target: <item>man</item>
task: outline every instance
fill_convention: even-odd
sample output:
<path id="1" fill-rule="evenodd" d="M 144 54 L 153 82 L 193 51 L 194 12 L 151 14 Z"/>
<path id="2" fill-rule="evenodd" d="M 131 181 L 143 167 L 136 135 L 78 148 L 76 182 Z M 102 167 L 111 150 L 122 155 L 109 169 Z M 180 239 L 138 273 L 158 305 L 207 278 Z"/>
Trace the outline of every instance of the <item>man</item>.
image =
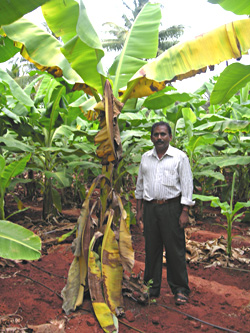
<path id="1" fill-rule="evenodd" d="M 151 297 L 158 297 L 160 293 L 162 273 L 163 246 L 165 246 L 167 266 L 167 281 L 174 295 L 176 304 L 181 305 L 187 302 L 190 291 L 188 284 L 188 278 L 186 266 L 186 256 L 184 227 L 188 224 L 188 207 L 194 205 L 194 201 L 192 201 L 193 185 L 192 174 L 188 158 L 185 153 L 169 145 L 172 138 L 171 129 L 169 124 L 165 122 L 158 122 L 153 125 L 151 131 L 151 140 L 154 145 L 153 149 L 143 154 L 140 165 L 135 194 L 137 201 L 137 215 L 136 219 L 140 229 L 144 231 L 145 241 L 145 253 L 146 251 L 144 280 L 147 284 L 151 279 L 150 294 Z"/>

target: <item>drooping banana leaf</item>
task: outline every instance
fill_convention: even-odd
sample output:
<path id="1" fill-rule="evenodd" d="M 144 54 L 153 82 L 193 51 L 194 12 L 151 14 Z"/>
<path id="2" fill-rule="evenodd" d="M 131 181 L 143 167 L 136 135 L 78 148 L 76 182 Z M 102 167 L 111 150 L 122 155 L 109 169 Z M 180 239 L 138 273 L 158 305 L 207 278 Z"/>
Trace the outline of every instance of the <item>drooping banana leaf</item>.
<path id="1" fill-rule="evenodd" d="M 239 63 L 234 63 L 225 68 L 225 69 L 220 75 L 215 85 L 210 98 L 210 103 L 213 104 L 225 103 L 235 94 L 242 88 L 250 81 L 250 67 Z"/>
<path id="2" fill-rule="evenodd" d="M 46 70 L 54 75 L 59 77 L 63 75 L 66 79 L 72 82 L 82 82 L 82 80 L 78 74 L 71 68 L 67 60 L 62 53 L 60 49 L 62 45 L 58 40 L 51 35 L 27 20 L 22 18 L 17 21 L 9 25 L 4 26 L 3 29 L 9 38 L 16 42 L 16 46 L 17 46 L 21 49 L 21 53 L 26 59 L 35 64 L 38 69 L 42 70 Z"/>
<path id="3" fill-rule="evenodd" d="M 89 250 L 90 242 L 90 228 L 89 207 L 90 199 L 96 187 L 100 181 L 104 177 L 101 175 L 96 177 L 91 186 L 89 190 L 85 200 L 82 206 L 81 212 L 77 222 L 77 236 L 73 243 L 74 253 L 74 259 L 71 265 L 69 270 L 67 283 L 63 289 L 61 293 L 63 298 L 63 305 L 62 307 L 66 314 L 68 314 L 76 309 L 76 307 L 81 305 L 83 301 L 85 288 L 87 285 L 88 261 Z"/>
<path id="4" fill-rule="evenodd" d="M 1 0 L 0 9 L 0 26 L 6 25 L 11 23 L 17 20 L 23 16 L 24 15 L 34 10 L 38 7 L 47 2 L 49 0 L 22 0 L 21 3 L 21 7 L 20 4 L 20 0 Z"/>
<path id="5" fill-rule="evenodd" d="M 247 14 L 245 15 L 250 15 L 250 4 L 249 0 L 207 0 L 212 4 L 218 4 L 223 8 L 226 10 L 231 11 L 236 14 L 238 15 L 242 15 Z"/>
<path id="6" fill-rule="evenodd" d="M 153 61 L 145 65 L 132 77 L 127 86 L 127 89 L 121 89 L 120 94 L 124 94 L 121 99 L 123 101 L 129 98 L 134 98 L 149 95 L 164 88 L 166 83 L 184 79 L 206 71 L 208 66 L 212 66 L 226 60 L 234 58 L 237 59 L 250 48 L 250 37 L 249 33 L 250 27 L 250 19 L 245 19 L 232 22 L 199 36 L 193 40 L 178 44 L 167 50 Z"/>
<path id="7" fill-rule="evenodd" d="M 102 275 L 100 258 L 98 254 L 94 249 L 95 243 L 98 238 L 102 237 L 102 234 L 100 232 L 96 232 L 92 239 L 90 243 L 89 251 L 88 264 L 88 281 L 90 294 L 93 308 L 96 316 L 101 326 L 105 332 L 118 332 L 118 322 L 117 318 L 111 311 L 104 299 L 103 292 L 103 282 Z"/>
<path id="8" fill-rule="evenodd" d="M 129 229 L 129 225 L 127 213 L 122 204 L 121 198 L 117 195 L 118 202 L 121 214 L 119 232 L 119 247 L 121 260 L 123 267 L 124 270 L 130 273 L 131 273 L 132 270 L 134 266 L 134 252 L 132 244 L 132 239 L 131 234 Z"/>
<path id="9" fill-rule="evenodd" d="M 63 289 L 61 293 L 63 299 L 63 303 L 62 307 L 66 314 L 68 314 L 76 309 L 76 307 L 81 305 L 83 301 L 84 294 L 86 283 L 88 269 L 87 266 L 88 259 L 88 255 L 84 249 L 89 246 L 90 238 L 90 231 L 89 208 L 89 199 L 86 199 L 83 204 L 80 215 L 78 219 L 77 226 L 77 237 L 74 242 L 74 258 L 69 270 L 67 284 Z"/>
<path id="10" fill-rule="evenodd" d="M 103 101 L 99 102 L 94 109 L 100 113 L 100 124 L 101 130 L 97 134 L 95 138 L 95 144 L 100 144 L 96 151 L 97 156 L 102 159 L 102 164 L 105 165 L 109 162 L 116 161 L 116 163 L 121 159 L 122 153 L 122 148 L 118 123 L 118 117 L 124 104 L 121 103 L 114 97 L 110 83 L 107 79 L 104 88 L 104 96 Z"/>
<path id="11" fill-rule="evenodd" d="M 137 70 L 143 66 L 147 62 L 146 59 L 154 58 L 156 55 L 158 47 L 158 31 L 161 18 L 160 4 L 155 4 L 147 3 L 140 12 L 128 34 L 122 51 L 118 59 L 118 63 L 111 67 L 110 72 L 112 79 L 114 74 L 115 75 L 113 91 L 116 98 L 118 95 L 118 89 L 119 89 L 126 85 L 129 80 Z"/>
<path id="12" fill-rule="evenodd" d="M 114 211 L 110 209 L 107 224 L 105 230 L 102 244 L 101 261 L 103 283 L 103 287 L 104 297 L 107 304 L 112 312 L 113 313 L 119 313 L 123 307 L 122 289 L 123 269 L 119 252 L 119 248 L 114 232 L 111 228 L 113 217 Z"/>

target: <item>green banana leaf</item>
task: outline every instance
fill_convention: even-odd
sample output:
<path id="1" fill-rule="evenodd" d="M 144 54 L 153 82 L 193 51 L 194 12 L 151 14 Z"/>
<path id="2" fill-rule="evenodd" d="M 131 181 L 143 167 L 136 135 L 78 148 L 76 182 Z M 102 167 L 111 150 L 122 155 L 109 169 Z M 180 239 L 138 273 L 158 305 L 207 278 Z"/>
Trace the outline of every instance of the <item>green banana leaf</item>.
<path id="1" fill-rule="evenodd" d="M 15 21 L 22 17 L 24 15 L 34 10 L 48 1 L 49 0 L 22 0 L 20 3 L 20 0 L 1 0 L 0 21 L 0 27 L 4 25 L 10 24 Z"/>
<path id="2" fill-rule="evenodd" d="M 0 171 L 0 187 L 1 191 L 7 188 L 10 183 L 11 179 L 20 174 L 24 171 L 25 167 L 31 156 L 31 154 L 29 154 L 17 161 L 15 161 L 7 165 L 1 170 Z M 1 165 L 3 165 L 4 164 L 3 159 L 4 159 L 0 154 Z"/>
<path id="3" fill-rule="evenodd" d="M 203 171 L 198 171 L 200 172 L 193 171 L 194 178 L 202 177 L 206 178 L 204 177 L 210 177 L 215 179 L 218 180 L 224 181 L 225 179 L 224 175 L 222 173 L 213 171 L 214 170 L 205 170 Z"/>
<path id="4" fill-rule="evenodd" d="M 61 119 L 59 114 L 60 110 L 60 108 L 59 104 L 63 94 L 64 96 L 65 94 L 66 88 L 62 85 L 58 85 L 51 93 L 51 101 L 54 101 L 49 103 L 48 104 L 48 108 L 47 106 L 46 111 L 39 121 L 41 124 L 45 126 L 49 133 L 51 136 L 51 132 L 57 127 L 56 122 L 57 124 L 60 120 L 58 119 Z M 53 137 L 51 137 L 51 142 L 53 139 Z"/>
<path id="5" fill-rule="evenodd" d="M 0 137 L 0 142 L 5 144 L 5 149 L 9 151 L 16 152 L 32 152 L 34 149 L 35 148 L 22 142 L 14 139 L 13 137 L 9 136 L 7 137 Z"/>
<path id="6" fill-rule="evenodd" d="M 195 128 L 198 131 L 208 130 L 209 129 L 215 131 L 213 132 L 220 131 L 224 131 L 230 133 L 236 133 L 240 131 L 243 131 L 247 133 L 250 131 L 250 123 L 249 121 L 230 119 L 226 119 L 225 117 L 225 120 L 218 121 L 210 121 Z"/>
<path id="7" fill-rule="evenodd" d="M 104 71 L 101 64 L 101 60 L 104 55 L 104 52 L 102 48 L 102 45 L 91 23 L 88 18 L 85 7 L 82 1 L 80 1 L 79 11 L 79 15 L 77 23 L 75 28 L 76 32 L 75 36 L 70 39 L 61 49 L 62 52 L 68 60 L 74 70 L 79 74 L 86 84 L 92 87 L 98 91 L 98 92 L 103 93 L 103 89 L 104 83 L 106 79 Z M 69 18 L 71 13 L 67 12 Z M 73 11 L 72 15 L 76 14 Z M 73 34 L 72 30 L 70 34 Z M 57 14 L 60 15 L 60 12 Z M 59 24 L 58 30 L 60 26 Z"/>
<path id="8" fill-rule="evenodd" d="M 72 177 L 64 171 L 51 172 L 49 171 L 44 171 L 45 176 L 48 178 L 52 178 L 58 181 L 58 187 L 70 187 L 70 186 L 72 183 Z"/>
<path id="9" fill-rule="evenodd" d="M 128 83 L 126 95 L 129 93 L 129 98 L 141 97 L 142 95 L 146 96 L 164 88 L 166 83 L 184 79 L 206 71 L 208 66 L 212 66 L 226 60 L 234 58 L 237 59 L 250 48 L 250 38 L 249 34 L 250 26 L 250 19 L 244 19 L 229 23 L 202 35 L 192 40 L 182 43 L 176 45 L 167 50 L 153 61 L 148 63 L 138 70 Z M 144 87 L 152 87 L 151 91 Z M 126 92 L 121 90 L 121 94 Z"/>
<path id="10" fill-rule="evenodd" d="M 241 209 L 243 208 L 247 208 L 250 207 L 250 201 L 246 201 L 248 202 L 237 202 L 234 207 L 232 214 L 233 215 Z"/>
<path id="11" fill-rule="evenodd" d="M 192 198 L 195 199 L 197 199 L 203 201 L 214 201 L 219 202 L 219 198 L 214 196 L 210 196 L 195 194 L 193 194 Z"/>
<path id="12" fill-rule="evenodd" d="M 225 103 L 250 81 L 250 67 L 239 63 L 234 63 L 225 68 L 225 69 L 220 75 L 215 85 L 210 98 L 210 103 L 214 105 L 215 104 L 221 104 Z"/>
<path id="13" fill-rule="evenodd" d="M 0 45 L 1 49 L 0 56 L 0 63 L 4 62 L 8 60 L 13 57 L 14 57 L 14 55 L 20 51 L 19 48 L 15 47 L 12 40 L 5 36 L 5 37 L 0 35 Z M 4 45 L 5 47 L 2 46 Z"/>
<path id="14" fill-rule="evenodd" d="M 63 1 L 59 0 L 51 0 L 46 3 L 41 7 L 43 15 L 50 29 L 54 33 L 56 37 L 60 37 L 65 44 L 68 41 L 76 35 L 76 28 L 77 22 L 79 15 L 79 5 L 76 1 L 72 0 Z"/>
<path id="15" fill-rule="evenodd" d="M 234 103 L 232 104 L 233 110 L 237 113 L 235 114 L 239 115 L 240 119 L 246 119 L 250 120 L 250 109 L 246 106 L 241 105 L 243 104 Z M 244 88 L 245 89 L 248 85 Z"/>
<path id="16" fill-rule="evenodd" d="M 237 165 L 246 165 L 250 163 L 250 156 L 218 156 L 216 157 L 209 157 L 201 158 L 199 161 L 200 164 L 210 164 L 215 165 L 221 167 L 227 167 Z"/>
<path id="17" fill-rule="evenodd" d="M 186 102 L 194 98 L 194 96 L 190 94 L 186 93 L 171 92 L 169 93 L 170 90 L 174 90 L 174 88 L 172 87 L 167 87 L 162 91 L 160 91 L 153 94 L 146 98 L 145 102 L 143 104 L 146 108 L 153 109 L 159 109 L 167 107 L 173 104 L 178 101 L 181 102 Z"/>
<path id="18" fill-rule="evenodd" d="M 218 4 L 224 9 L 232 12 L 238 15 L 242 15 L 247 14 L 245 15 L 250 15 L 250 4 L 249 0 L 208 0 L 209 3 L 214 4 Z"/>
<path id="19" fill-rule="evenodd" d="M 160 4 L 155 4 L 147 3 L 140 12 L 128 34 L 122 51 L 119 57 L 119 61 L 117 65 L 111 67 L 110 71 L 111 77 L 115 74 L 113 90 L 114 96 L 118 97 L 118 89 L 124 87 L 136 71 L 143 66 L 147 61 L 142 59 L 154 58 L 156 55 L 158 47 L 158 33 L 161 17 Z"/>
<path id="20" fill-rule="evenodd" d="M 206 135 L 198 136 L 195 135 L 191 137 L 186 148 L 191 151 L 195 151 L 195 149 L 199 146 L 204 146 L 213 144 L 215 142 L 216 138 L 215 136 Z"/>
<path id="21" fill-rule="evenodd" d="M 176 126 L 178 120 L 183 117 L 182 113 L 182 109 L 183 108 L 176 106 L 174 107 L 169 110 L 168 111 L 166 117 L 168 122 L 169 121 L 171 122 Z"/>
<path id="22" fill-rule="evenodd" d="M 38 260 L 42 254 L 40 252 L 41 248 L 41 239 L 31 231 L 17 224 L 4 220 L 0 220 L 0 256 L 7 259 L 18 260 Z"/>
<path id="23" fill-rule="evenodd" d="M 10 75 L 0 68 L 0 82 L 4 82 L 7 83 L 10 89 L 12 94 L 16 100 L 20 102 L 24 105 L 29 106 L 34 106 L 34 102 L 32 100 L 24 91 L 15 81 L 16 80 L 12 79 Z"/>

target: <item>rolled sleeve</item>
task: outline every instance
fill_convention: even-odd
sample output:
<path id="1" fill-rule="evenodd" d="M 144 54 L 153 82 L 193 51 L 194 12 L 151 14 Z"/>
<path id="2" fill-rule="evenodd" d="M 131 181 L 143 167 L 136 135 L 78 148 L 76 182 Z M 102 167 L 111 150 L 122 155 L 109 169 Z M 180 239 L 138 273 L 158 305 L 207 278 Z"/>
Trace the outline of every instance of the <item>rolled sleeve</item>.
<path id="1" fill-rule="evenodd" d="M 196 203 L 192 200 L 193 190 L 193 178 L 191 169 L 189 161 L 187 156 L 185 154 L 182 161 L 182 162 L 180 166 L 180 171 L 179 169 L 180 174 L 181 194 L 181 204 L 185 205 L 192 206 Z"/>

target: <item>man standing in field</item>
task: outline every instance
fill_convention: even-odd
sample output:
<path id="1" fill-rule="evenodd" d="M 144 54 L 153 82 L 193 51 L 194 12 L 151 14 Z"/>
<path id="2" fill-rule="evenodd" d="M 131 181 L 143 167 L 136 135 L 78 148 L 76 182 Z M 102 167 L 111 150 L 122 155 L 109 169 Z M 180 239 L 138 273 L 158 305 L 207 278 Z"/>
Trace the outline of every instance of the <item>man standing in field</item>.
<path id="1" fill-rule="evenodd" d="M 192 201 L 193 185 L 193 181 L 192 174 L 188 158 L 185 153 L 169 145 L 172 138 L 171 129 L 170 125 L 165 122 L 158 122 L 153 125 L 151 131 L 151 140 L 154 145 L 153 149 L 143 154 L 140 165 L 135 194 L 137 201 L 137 223 L 144 232 L 145 240 L 145 250 L 146 254 L 144 280 L 146 284 L 151 280 L 153 281 L 150 290 L 150 297 L 158 297 L 160 293 L 162 273 L 163 248 L 165 246 L 167 266 L 167 281 L 174 295 L 176 304 L 181 305 L 187 302 L 190 291 L 188 284 L 188 278 L 186 264 L 185 234 L 184 229 L 188 222 L 188 207 L 194 205 L 194 201 Z"/>

